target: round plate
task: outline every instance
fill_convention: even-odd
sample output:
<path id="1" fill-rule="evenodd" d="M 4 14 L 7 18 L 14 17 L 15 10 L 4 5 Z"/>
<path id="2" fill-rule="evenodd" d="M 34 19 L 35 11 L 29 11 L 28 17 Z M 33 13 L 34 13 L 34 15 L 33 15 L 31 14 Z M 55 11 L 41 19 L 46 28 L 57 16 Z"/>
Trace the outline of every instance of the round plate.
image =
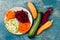
<path id="1" fill-rule="evenodd" d="M 14 10 L 15 12 L 18 11 L 23 10 L 27 12 L 28 12 L 28 17 L 30 21 L 31 25 L 29 26 L 31 27 L 33 19 L 32 20 L 32 16 L 30 12 L 26 9 L 22 7 L 15 7 L 8 10 Z M 19 35 L 23 34 L 19 32 L 18 33 L 14 33 L 10 31 L 9 31 L 10 30 L 6 27 L 8 31 L 14 34 Z M 4 19 L 4 23 L 6 23 L 6 20 L 5 21 Z M 6 17 L 5 15 L 5 20 L 6 18 Z"/>

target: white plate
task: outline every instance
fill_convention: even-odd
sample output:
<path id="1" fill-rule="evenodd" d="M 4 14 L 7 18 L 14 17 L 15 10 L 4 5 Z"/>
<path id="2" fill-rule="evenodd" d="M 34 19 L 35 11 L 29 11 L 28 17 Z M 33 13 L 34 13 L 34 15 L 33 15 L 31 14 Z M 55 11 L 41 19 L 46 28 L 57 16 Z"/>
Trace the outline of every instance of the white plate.
<path id="1" fill-rule="evenodd" d="M 20 10 L 23 10 L 25 11 L 28 12 L 28 18 L 29 18 L 31 25 L 30 25 L 30 28 L 32 26 L 32 22 L 33 22 L 32 16 L 31 13 L 26 9 L 22 7 L 15 7 L 8 10 L 20 11 Z M 19 32 L 18 33 L 13 33 L 13 34 L 16 34 L 16 35 L 21 35 L 22 33 Z M 6 16 L 5 16 L 5 19 L 6 19 Z M 5 23 L 5 20 L 4 20 L 4 23 Z M 10 31 L 7 29 L 10 32 Z M 11 32 L 12 33 L 12 32 Z"/>

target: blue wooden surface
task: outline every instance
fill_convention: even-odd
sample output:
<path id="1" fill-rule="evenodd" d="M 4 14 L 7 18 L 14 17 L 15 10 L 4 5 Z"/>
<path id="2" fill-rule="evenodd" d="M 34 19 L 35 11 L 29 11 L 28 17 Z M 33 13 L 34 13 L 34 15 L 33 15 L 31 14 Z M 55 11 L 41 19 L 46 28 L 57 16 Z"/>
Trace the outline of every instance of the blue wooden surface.
<path id="1" fill-rule="evenodd" d="M 60 40 L 60 0 L 0 0 L 0 40 Z M 38 10 L 42 10 L 43 12 L 46 11 L 47 8 L 52 7 L 54 8 L 54 10 L 52 14 L 49 19 L 49 20 L 53 19 L 54 21 L 52 27 L 46 30 L 39 35 L 37 37 L 37 35 L 33 38 L 32 39 L 28 38 L 28 34 L 20 35 L 19 36 L 11 34 L 11 33 L 7 31 L 4 25 L 4 16 L 7 10 L 13 7 L 20 6 L 24 7 L 28 9 L 27 6 L 27 2 L 30 1 L 34 3 L 37 9 Z"/>

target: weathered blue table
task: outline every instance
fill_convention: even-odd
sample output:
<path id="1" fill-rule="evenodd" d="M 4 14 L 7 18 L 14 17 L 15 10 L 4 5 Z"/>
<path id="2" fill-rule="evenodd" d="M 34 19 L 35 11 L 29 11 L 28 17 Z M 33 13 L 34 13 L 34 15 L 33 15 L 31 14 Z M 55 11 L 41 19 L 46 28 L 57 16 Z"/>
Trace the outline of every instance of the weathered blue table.
<path id="1" fill-rule="evenodd" d="M 0 40 L 60 40 L 60 0 L 0 0 Z M 33 38 L 32 39 L 28 38 L 28 35 L 27 34 L 16 36 L 18 35 L 14 35 L 7 31 L 4 25 L 4 16 L 7 10 L 13 7 L 20 6 L 24 7 L 28 9 L 27 7 L 27 3 L 28 1 L 32 1 L 35 5 L 37 9 L 38 10 L 42 10 L 43 12 L 46 11 L 47 8 L 52 7 L 54 8 L 54 10 L 52 14 L 49 19 L 49 20 L 53 19 L 54 20 L 53 25 L 52 27 L 46 30 L 39 35 L 37 37 L 37 35 Z"/>

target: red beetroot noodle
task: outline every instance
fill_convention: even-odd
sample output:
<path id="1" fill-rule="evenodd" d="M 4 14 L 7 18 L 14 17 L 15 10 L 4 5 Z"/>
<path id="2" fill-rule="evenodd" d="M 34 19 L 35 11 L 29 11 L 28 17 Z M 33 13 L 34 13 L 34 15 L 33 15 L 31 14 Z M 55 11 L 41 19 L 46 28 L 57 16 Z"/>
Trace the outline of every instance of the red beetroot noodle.
<path id="1" fill-rule="evenodd" d="M 23 10 L 20 11 L 16 11 L 15 14 L 16 12 L 15 16 L 18 21 L 23 22 L 21 23 L 29 22 L 28 14 L 29 13 Z"/>

